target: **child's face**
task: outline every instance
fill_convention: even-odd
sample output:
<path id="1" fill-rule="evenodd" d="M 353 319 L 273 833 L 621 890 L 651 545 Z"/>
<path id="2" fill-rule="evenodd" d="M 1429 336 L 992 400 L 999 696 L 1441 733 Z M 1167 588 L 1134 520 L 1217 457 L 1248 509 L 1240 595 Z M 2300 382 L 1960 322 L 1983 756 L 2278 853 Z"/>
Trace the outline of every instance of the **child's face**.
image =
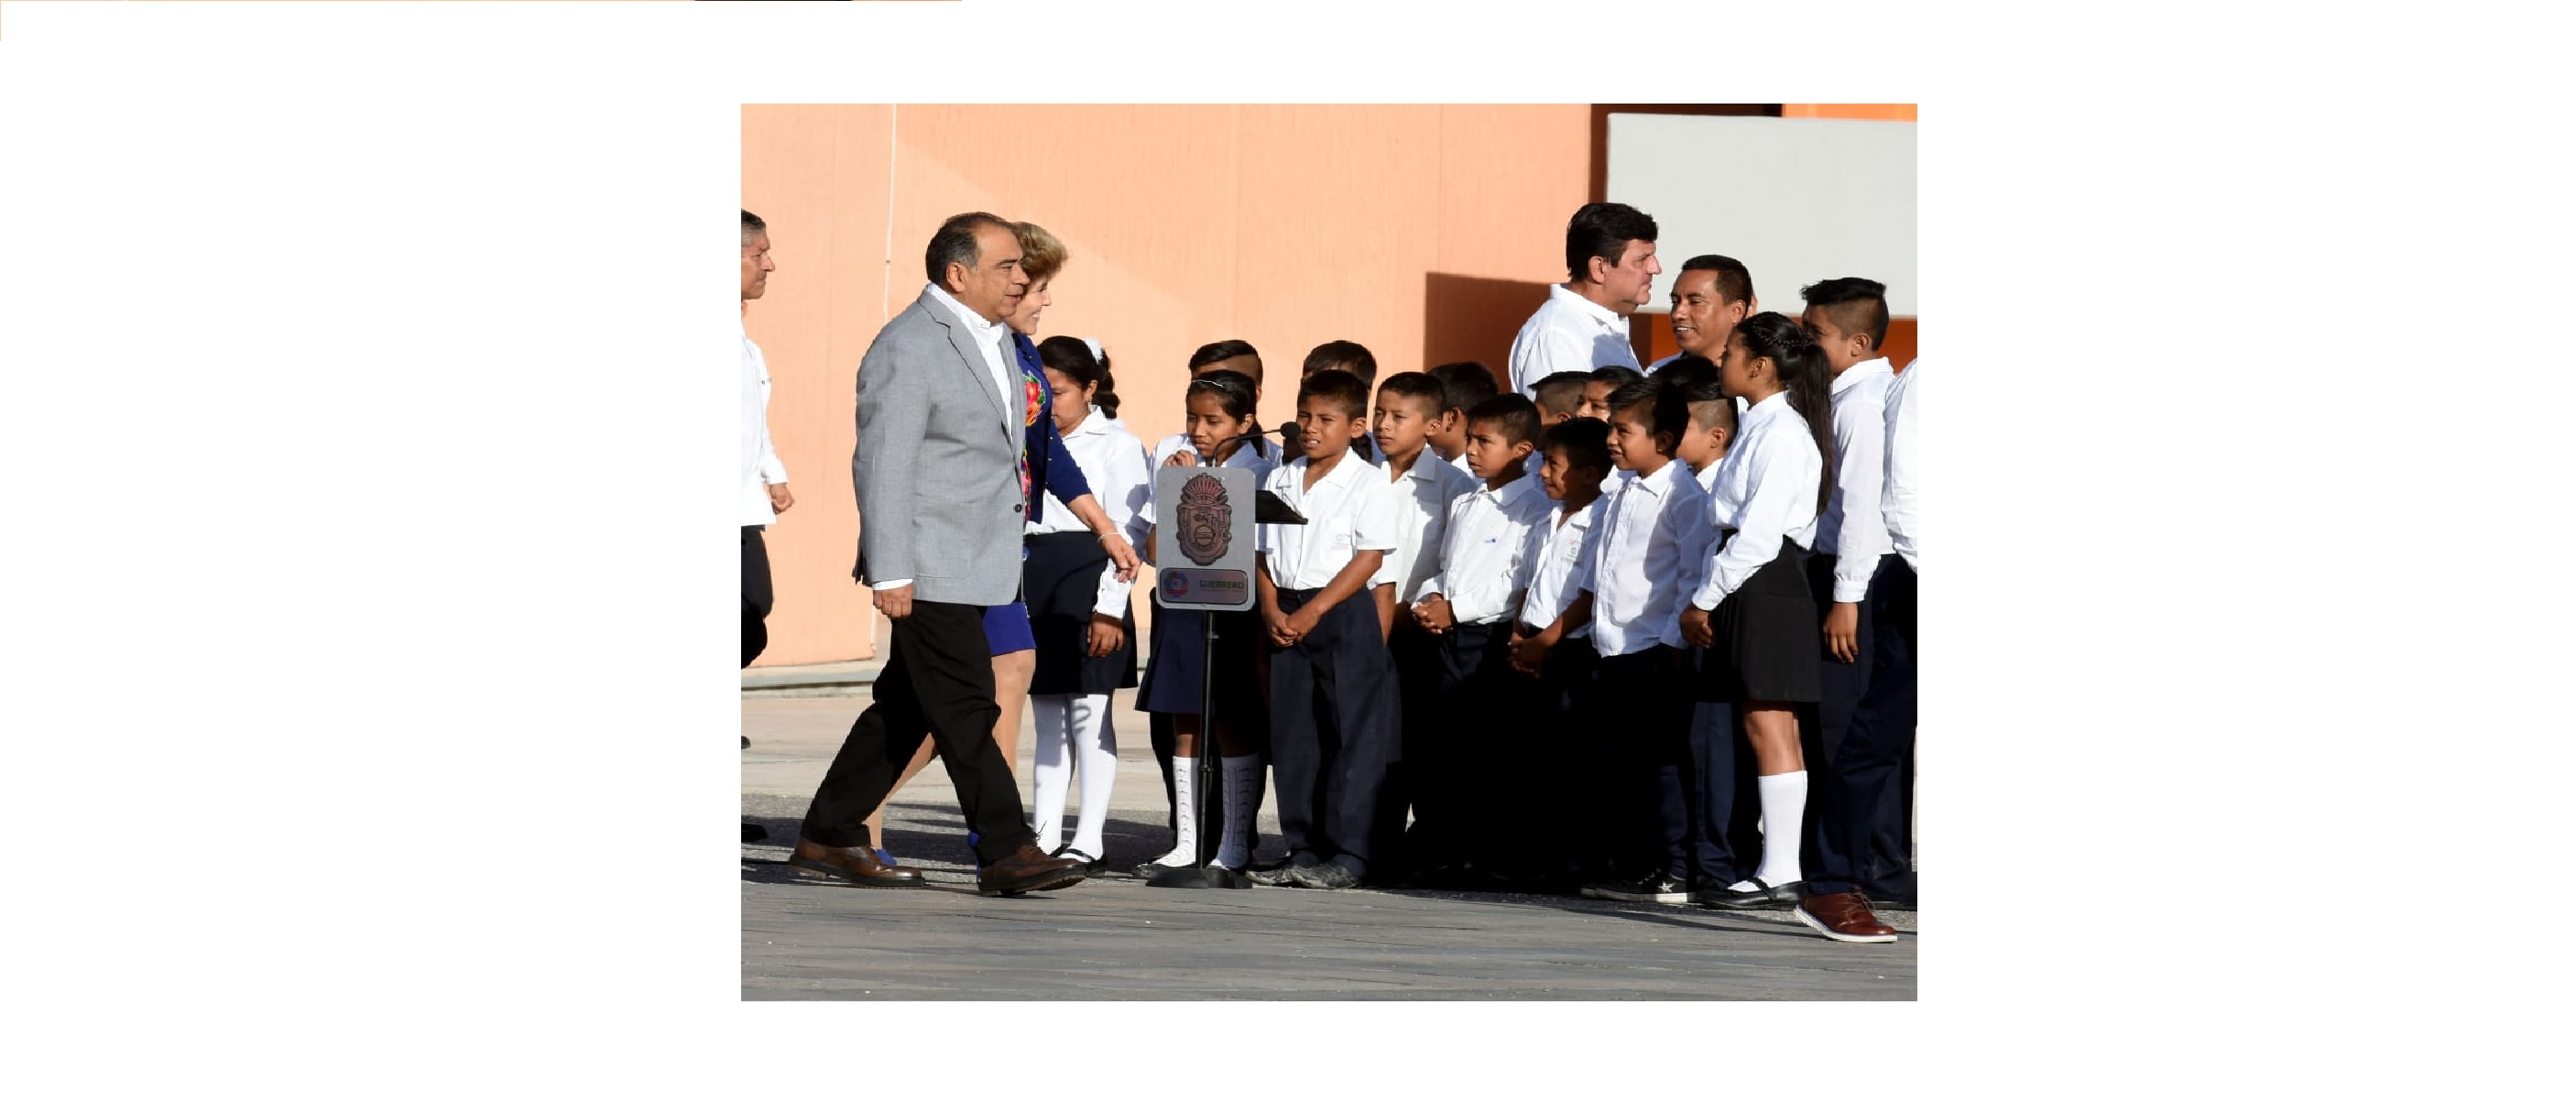
<path id="1" fill-rule="evenodd" d="M 1052 413 L 1059 429 L 1072 429 L 1088 417 L 1091 393 L 1056 368 L 1046 367 L 1043 371 L 1052 394 L 1053 402 Z"/>
<path id="2" fill-rule="evenodd" d="M 1720 366 L 1721 388 L 1730 397 L 1752 397 L 1758 392 L 1777 388 L 1776 374 L 1766 378 L 1770 365 L 1768 360 L 1756 360 L 1740 336 L 1730 340 Z"/>
<path id="3" fill-rule="evenodd" d="M 1318 461 L 1334 459 L 1346 451 L 1352 439 L 1361 432 L 1360 416 L 1344 412 L 1341 402 L 1318 396 L 1310 396 L 1299 401 L 1296 419 L 1300 427 L 1302 447 L 1309 458 Z"/>
<path id="4" fill-rule="evenodd" d="M 1505 476 L 1513 464 L 1523 460 L 1531 452 L 1531 443 L 1526 441 L 1512 442 L 1507 437 L 1499 421 L 1486 420 L 1470 422 L 1465 453 L 1470 472 L 1478 479 L 1491 481 Z"/>
<path id="5" fill-rule="evenodd" d="M 1429 443 L 1445 458 L 1453 458 L 1464 449 L 1466 420 L 1464 411 L 1460 409 L 1450 409 L 1443 412 L 1439 421 L 1431 426 L 1428 436 Z"/>
<path id="6" fill-rule="evenodd" d="M 1723 457 L 1729 435 L 1727 428 L 1708 426 L 1701 421 L 1698 412 L 1705 403 L 1692 406 L 1692 416 L 1686 424 L 1685 432 L 1677 448 L 1677 455 L 1695 471 L 1703 470 Z M 1731 399 L 1718 404 L 1732 408 Z"/>
<path id="7" fill-rule="evenodd" d="M 1412 455 L 1422 451 L 1436 423 L 1436 405 L 1416 397 L 1391 391 L 1382 391 L 1378 394 L 1374 425 L 1375 440 L 1383 455 L 1390 459 Z"/>
<path id="8" fill-rule="evenodd" d="M 1581 405 L 1574 416 L 1609 420 L 1608 398 L 1616 390 L 1616 384 L 1608 381 L 1587 382 L 1583 391 Z"/>
<path id="9" fill-rule="evenodd" d="M 1867 357 L 1865 334 L 1844 333 L 1819 306 L 1808 306 L 1801 319 L 1825 352 L 1830 371 L 1838 375 Z"/>
<path id="10" fill-rule="evenodd" d="M 1648 406 L 1641 405 L 1613 415 L 1610 420 L 1609 448 L 1613 463 L 1618 467 L 1642 474 L 1660 467 L 1667 459 L 1656 444 L 1651 427 L 1651 412 Z"/>
<path id="11" fill-rule="evenodd" d="M 1567 450 L 1561 446 L 1548 450 L 1542 457 L 1540 477 L 1543 489 L 1550 498 L 1562 502 L 1597 494 L 1603 476 L 1598 468 L 1577 468 L 1572 465 Z"/>
<path id="12" fill-rule="evenodd" d="M 1201 391 L 1189 394 L 1183 431 L 1204 463 L 1211 465 L 1220 463 L 1211 456 L 1218 442 L 1244 433 L 1252 423 L 1246 418 L 1235 418 L 1225 412 L 1223 396 L 1211 391 Z"/>

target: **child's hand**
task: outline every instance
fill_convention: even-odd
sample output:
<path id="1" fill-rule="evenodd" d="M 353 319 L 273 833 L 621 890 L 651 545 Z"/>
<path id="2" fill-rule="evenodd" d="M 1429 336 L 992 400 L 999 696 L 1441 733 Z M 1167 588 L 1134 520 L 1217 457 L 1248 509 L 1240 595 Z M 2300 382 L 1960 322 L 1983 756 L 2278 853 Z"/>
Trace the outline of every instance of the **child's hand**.
<path id="1" fill-rule="evenodd" d="M 1313 630 L 1320 618 L 1308 608 L 1302 608 L 1298 611 L 1285 616 L 1282 626 L 1291 636 L 1288 644 L 1299 642 Z"/>
<path id="2" fill-rule="evenodd" d="M 1837 602 L 1831 606 L 1823 626 L 1823 633 L 1828 653 L 1840 661 L 1847 663 L 1857 662 L 1857 603 Z"/>
<path id="3" fill-rule="evenodd" d="M 1413 608 L 1414 617 L 1428 633 L 1442 634 L 1455 624 L 1454 609 L 1444 595 L 1435 594 Z"/>
<path id="4" fill-rule="evenodd" d="M 1699 608 L 1695 605 L 1685 606 L 1680 616 L 1679 624 L 1682 635 L 1689 644 L 1698 648 L 1707 649 L 1713 647 L 1713 631 L 1710 612 Z"/>
<path id="5" fill-rule="evenodd" d="M 1537 677 L 1544 659 L 1552 644 L 1541 638 L 1525 638 L 1516 632 L 1510 640 L 1510 661 L 1514 670 Z"/>
<path id="6" fill-rule="evenodd" d="M 1122 648 L 1124 639 L 1122 623 L 1117 619 L 1095 612 L 1091 617 L 1088 635 L 1088 654 L 1092 657 L 1106 657 L 1116 653 Z"/>
<path id="7" fill-rule="evenodd" d="M 1289 633 L 1288 618 L 1284 613 L 1272 607 L 1264 606 L 1262 610 L 1265 630 L 1271 638 L 1275 646 L 1282 647 L 1293 645 L 1296 637 Z"/>
<path id="8" fill-rule="evenodd" d="M 1199 465 L 1194 449 L 1184 448 L 1173 453 L 1162 462 L 1166 466 L 1195 467 Z"/>

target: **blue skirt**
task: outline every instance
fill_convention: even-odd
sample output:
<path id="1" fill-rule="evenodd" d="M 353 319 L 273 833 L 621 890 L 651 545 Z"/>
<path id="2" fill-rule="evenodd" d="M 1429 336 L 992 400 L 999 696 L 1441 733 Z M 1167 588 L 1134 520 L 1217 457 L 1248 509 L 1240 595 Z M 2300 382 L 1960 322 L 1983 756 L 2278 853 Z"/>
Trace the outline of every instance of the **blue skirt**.
<path id="1" fill-rule="evenodd" d="M 1024 601 L 1015 601 L 1008 604 L 986 607 L 983 614 L 983 626 L 992 656 L 996 657 L 1019 651 L 1033 650 L 1037 645 Z"/>
<path id="2" fill-rule="evenodd" d="M 1205 620 L 1214 615 L 1218 637 L 1214 698 L 1220 712 L 1230 723 L 1239 716 L 1251 719 L 1266 715 L 1258 671 L 1256 642 L 1261 633 L 1257 612 L 1208 612 L 1166 609 L 1156 600 L 1152 606 L 1151 652 L 1139 688 L 1138 711 L 1193 715 L 1201 712 Z"/>

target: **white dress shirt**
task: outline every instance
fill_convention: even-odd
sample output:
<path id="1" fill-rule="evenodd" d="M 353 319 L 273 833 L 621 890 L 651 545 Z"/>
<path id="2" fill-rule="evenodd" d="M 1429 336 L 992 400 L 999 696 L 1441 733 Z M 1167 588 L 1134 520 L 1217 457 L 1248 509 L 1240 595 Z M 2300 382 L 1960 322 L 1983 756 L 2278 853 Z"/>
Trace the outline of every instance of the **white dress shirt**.
<path id="1" fill-rule="evenodd" d="M 1438 594 L 1449 601 L 1456 624 L 1489 623 L 1517 616 L 1532 574 L 1528 534 L 1545 526 L 1555 507 L 1542 488 L 1529 482 L 1536 477 L 1526 475 L 1496 489 L 1480 484 L 1456 496 L 1446 509 L 1447 524 L 1435 574 L 1426 580 L 1412 599 L 1416 603 Z"/>
<path id="2" fill-rule="evenodd" d="M 1450 503 L 1482 484 L 1470 475 L 1443 462 L 1436 452 L 1426 447 L 1404 474 L 1390 478 L 1400 541 L 1367 586 L 1395 584 L 1397 601 L 1412 601 L 1424 581 L 1439 571 Z"/>
<path id="3" fill-rule="evenodd" d="M 1551 285 L 1548 298 L 1520 329 L 1510 349 L 1508 368 L 1513 390 L 1534 397 L 1534 384 L 1551 374 L 1563 371 L 1590 372 L 1602 366 L 1638 367 L 1639 362 L 1630 338 L 1628 317 L 1569 290 L 1562 283 Z"/>
<path id="4" fill-rule="evenodd" d="M 1735 531 L 1731 536 L 1711 534 L 1698 559 L 1702 565 L 1691 604 L 1713 612 L 1727 595 L 1741 589 L 1751 576 L 1781 553 L 1783 537 L 1808 546 L 1817 535 L 1816 494 L 1824 463 L 1805 420 L 1791 407 L 1785 390 L 1751 407 L 1742 418 L 1737 440 L 1719 464 L 1711 500 L 1713 526 Z"/>
<path id="5" fill-rule="evenodd" d="M 1919 359 L 1910 363 L 1888 390 L 1886 462 L 1883 494 L 1883 517 L 1893 550 L 1913 569 L 1916 563 L 1915 543 L 1917 527 L 1915 505 L 1918 461 L 1916 457 L 1914 387 L 1919 371 Z"/>
<path id="6" fill-rule="evenodd" d="M 936 283 L 925 285 L 937 303 L 968 330 L 974 345 L 983 355 L 986 366 L 994 381 L 1006 411 L 1016 415 L 1026 393 L 1016 386 L 1019 376 L 1015 351 L 1007 354 L 1009 329 L 1005 323 L 988 321 L 965 306 Z M 1016 431 L 1022 429 L 1024 423 L 1014 419 L 1010 427 Z"/>
<path id="7" fill-rule="evenodd" d="M 1546 503 L 1547 517 L 1527 535 L 1524 564 L 1531 569 L 1518 621 L 1540 631 L 1557 620 L 1578 594 L 1586 591 L 1593 580 L 1599 533 L 1594 527 L 1607 499 L 1597 497 L 1578 511 L 1568 514 L 1560 503 Z M 1589 620 L 1562 633 L 1565 638 L 1588 636 L 1593 628 Z"/>
<path id="8" fill-rule="evenodd" d="M 741 468 L 743 499 L 742 525 L 768 525 L 777 521 L 766 485 L 788 483 L 788 475 L 775 452 L 766 424 L 766 412 L 771 393 L 771 382 L 761 350 L 744 331 L 742 342 L 742 439 Z"/>
<path id="9" fill-rule="evenodd" d="M 1263 485 L 1306 518 L 1307 524 L 1267 524 L 1257 526 L 1258 548 L 1265 558 L 1272 582 L 1282 590 L 1312 590 L 1324 588 L 1363 550 L 1392 551 L 1400 540 L 1394 491 L 1382 465 L 1347 454 L 1308 489 L 1305 481 L 1312 468 L 1312 458 L 1302 458 L 1273 470 Z"/>
<path id="10" fill-rule="evenodd" d="M 1857 603 L 1865 598 L 1868 583 L 1880 557 L 1892 552 L 1882 509 L 1885 470 L 1886 394 L 1894 378 L 1889 362 L 1881 356 L 1855 365 L 1833 379 L 1831 411 L 1836 460 L 1835 490 L 1815 533 L 1817 551 L 1836 555 L 1833 601 Z M 1845 506 L 1861 508 L 1860 513 L 1845 514 Z"/>
<path id="11" fill-rule="evenodd" d="M 1152 475 L 1142 443 L 1115 418 L 1106 416 L 1094 405 L 1078 426 L 1059 433 L 1104 512 L 1140 553 L 1145 544 Z M 1041 518 L 1026 528 L 1031 535 L 1061 532 L 1088 533 L 1090 529 L 1055 495 L 1041 491 Z M 1123 616 L 1130 602 L 1131 583 L 1118 581 L 1114 563 L 1102 571 L 1095 612 L 1113 617 Z"/>
<path id="12" fill-rule="evenodd" d="M 1700 507 L 1698 484 L 1688 479 L 1688 467 L 1676 458 L 1652 474 L 1630 479 L 1609 501 L 1591 587 L 1595 596 L 1593 643 L 1604 658 L 1642 651 L 1658 644 L 1681 646 L 1678 621 L 1682 600 L 1681 579 L 1688 556 L 1681 551 L 1683 526 L 1665 514 L 1666 504 L 1678 498 Z"/>

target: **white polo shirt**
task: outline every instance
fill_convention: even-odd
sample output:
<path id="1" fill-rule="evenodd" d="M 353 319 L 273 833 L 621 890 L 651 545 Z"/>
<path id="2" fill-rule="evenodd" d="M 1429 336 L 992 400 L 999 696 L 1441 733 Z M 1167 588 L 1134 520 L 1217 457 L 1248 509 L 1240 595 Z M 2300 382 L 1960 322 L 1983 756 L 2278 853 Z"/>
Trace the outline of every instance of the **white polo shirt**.
<path id="1" fill-rule="evenodd" d="M 1881 556 L 1893 552 L 1883 513 L 1885 466 L 1887 395 L 1895 378 L 1888 360 L 1882 357 L 1855 364 L 1832 380 L 1831 419 L 1836 466 L 1835 490 L 1814 534 L 1814 550 L 1836 556 L 1833 601 L 1857 603 L 1865 599 L 1868 582 Z M 1858 513 L 1846 513 L 1845 507 L 1856 508 Z"/>
<path id="2" fill-rule="evenodd" d="M 1547 524 L 1555 505 L 1527 475 L 1497 489 L 1480 484 L 1452 500 L 1437 573 L 1425 581 L 1414 599 L 1415 603 L 1436 594 L 1448 599 L 1457 624 L 1489 623 L 1517 616 L 1532 573 L 1527 535 Z"/>
<path id="3" fill-rule="evenodd" d="M 1909 363 L 1888 391 L 1886 463 L 1883 497 L 1883 517 L 1893 550 L 1913 569 L 1916 565 L 1916 501 L 1919 463 L 1916 456 L 1916 405 L 1914 401 L 1920 359 Z"/>
<path id="4" fill-rule="evenodd" d="M 1394 492 L 1382 465 L 1347 454 L 1308 489 L 1305 482 L 1313 462 L 1305 457 L 1273 470 L 1262 485 L 1306 518 L 1307 524 L 1262 524 L 1256 530 L 1258 550 L 1263 554 L 1273 583 L 1282 590 L 1316 590 L 1328 585 L 1363 550 L 1393 551 L 1400 542 Z"/>
<path id="5" fill-rule="evenodd" d="M 1546 503 L 1548 517 L 1528 533 L 1523 561 L 1531 570 L 1518 621 L 1539 630 L 1555 622 L 1578 595 L 1587 590 L 1593 578 L 1599 532 L 1594 528 L 1607 499 L 1598 497 L 1570 515 L 1560 503 Z M 1587 637 L 1593 627 L 1589 621 L 1564 633 L 1565 637 Z"/>
<path id="6" fill-rule="evenodd" d="M 1547 376 L 1562 371 L 1590 372 L 1601 366 L 1639 367 L 1639 361 L 1630 338 L 1628 317 L 1581 296 L 1560 283 L 1551 285 L 1548 297 L 1515 335 L 1507 364 L 1513 390 L 1534 398 L 1535 383 Z"/>
<path id="7" fill-rule="evenodd" d="M 1472 476 L 1442 461 L 1436 452 L 1426 447 L 1405 474 L 1390 478 L 1400 541 L 1367 586 L 1394 584 L 1398 601 L 1412 601 L 1426 579 L 1439 571 L 1449 506 L 1456 498 L 1482 485 Z"/>
<path id="8" fill-rule="evenodd" d="M 1656 645 L 1682 646 L 1678 623 L 1682 599 L 1682 527 L 1666 514 L 1667 504 L 1695 505 L 1702 492 L 1684 463 L 1676 458 L 1654 473 L 1633 478 L 1610 496 L 1594 571 L 1594 644 L 1604 658 L 1639 652 Z"/>

